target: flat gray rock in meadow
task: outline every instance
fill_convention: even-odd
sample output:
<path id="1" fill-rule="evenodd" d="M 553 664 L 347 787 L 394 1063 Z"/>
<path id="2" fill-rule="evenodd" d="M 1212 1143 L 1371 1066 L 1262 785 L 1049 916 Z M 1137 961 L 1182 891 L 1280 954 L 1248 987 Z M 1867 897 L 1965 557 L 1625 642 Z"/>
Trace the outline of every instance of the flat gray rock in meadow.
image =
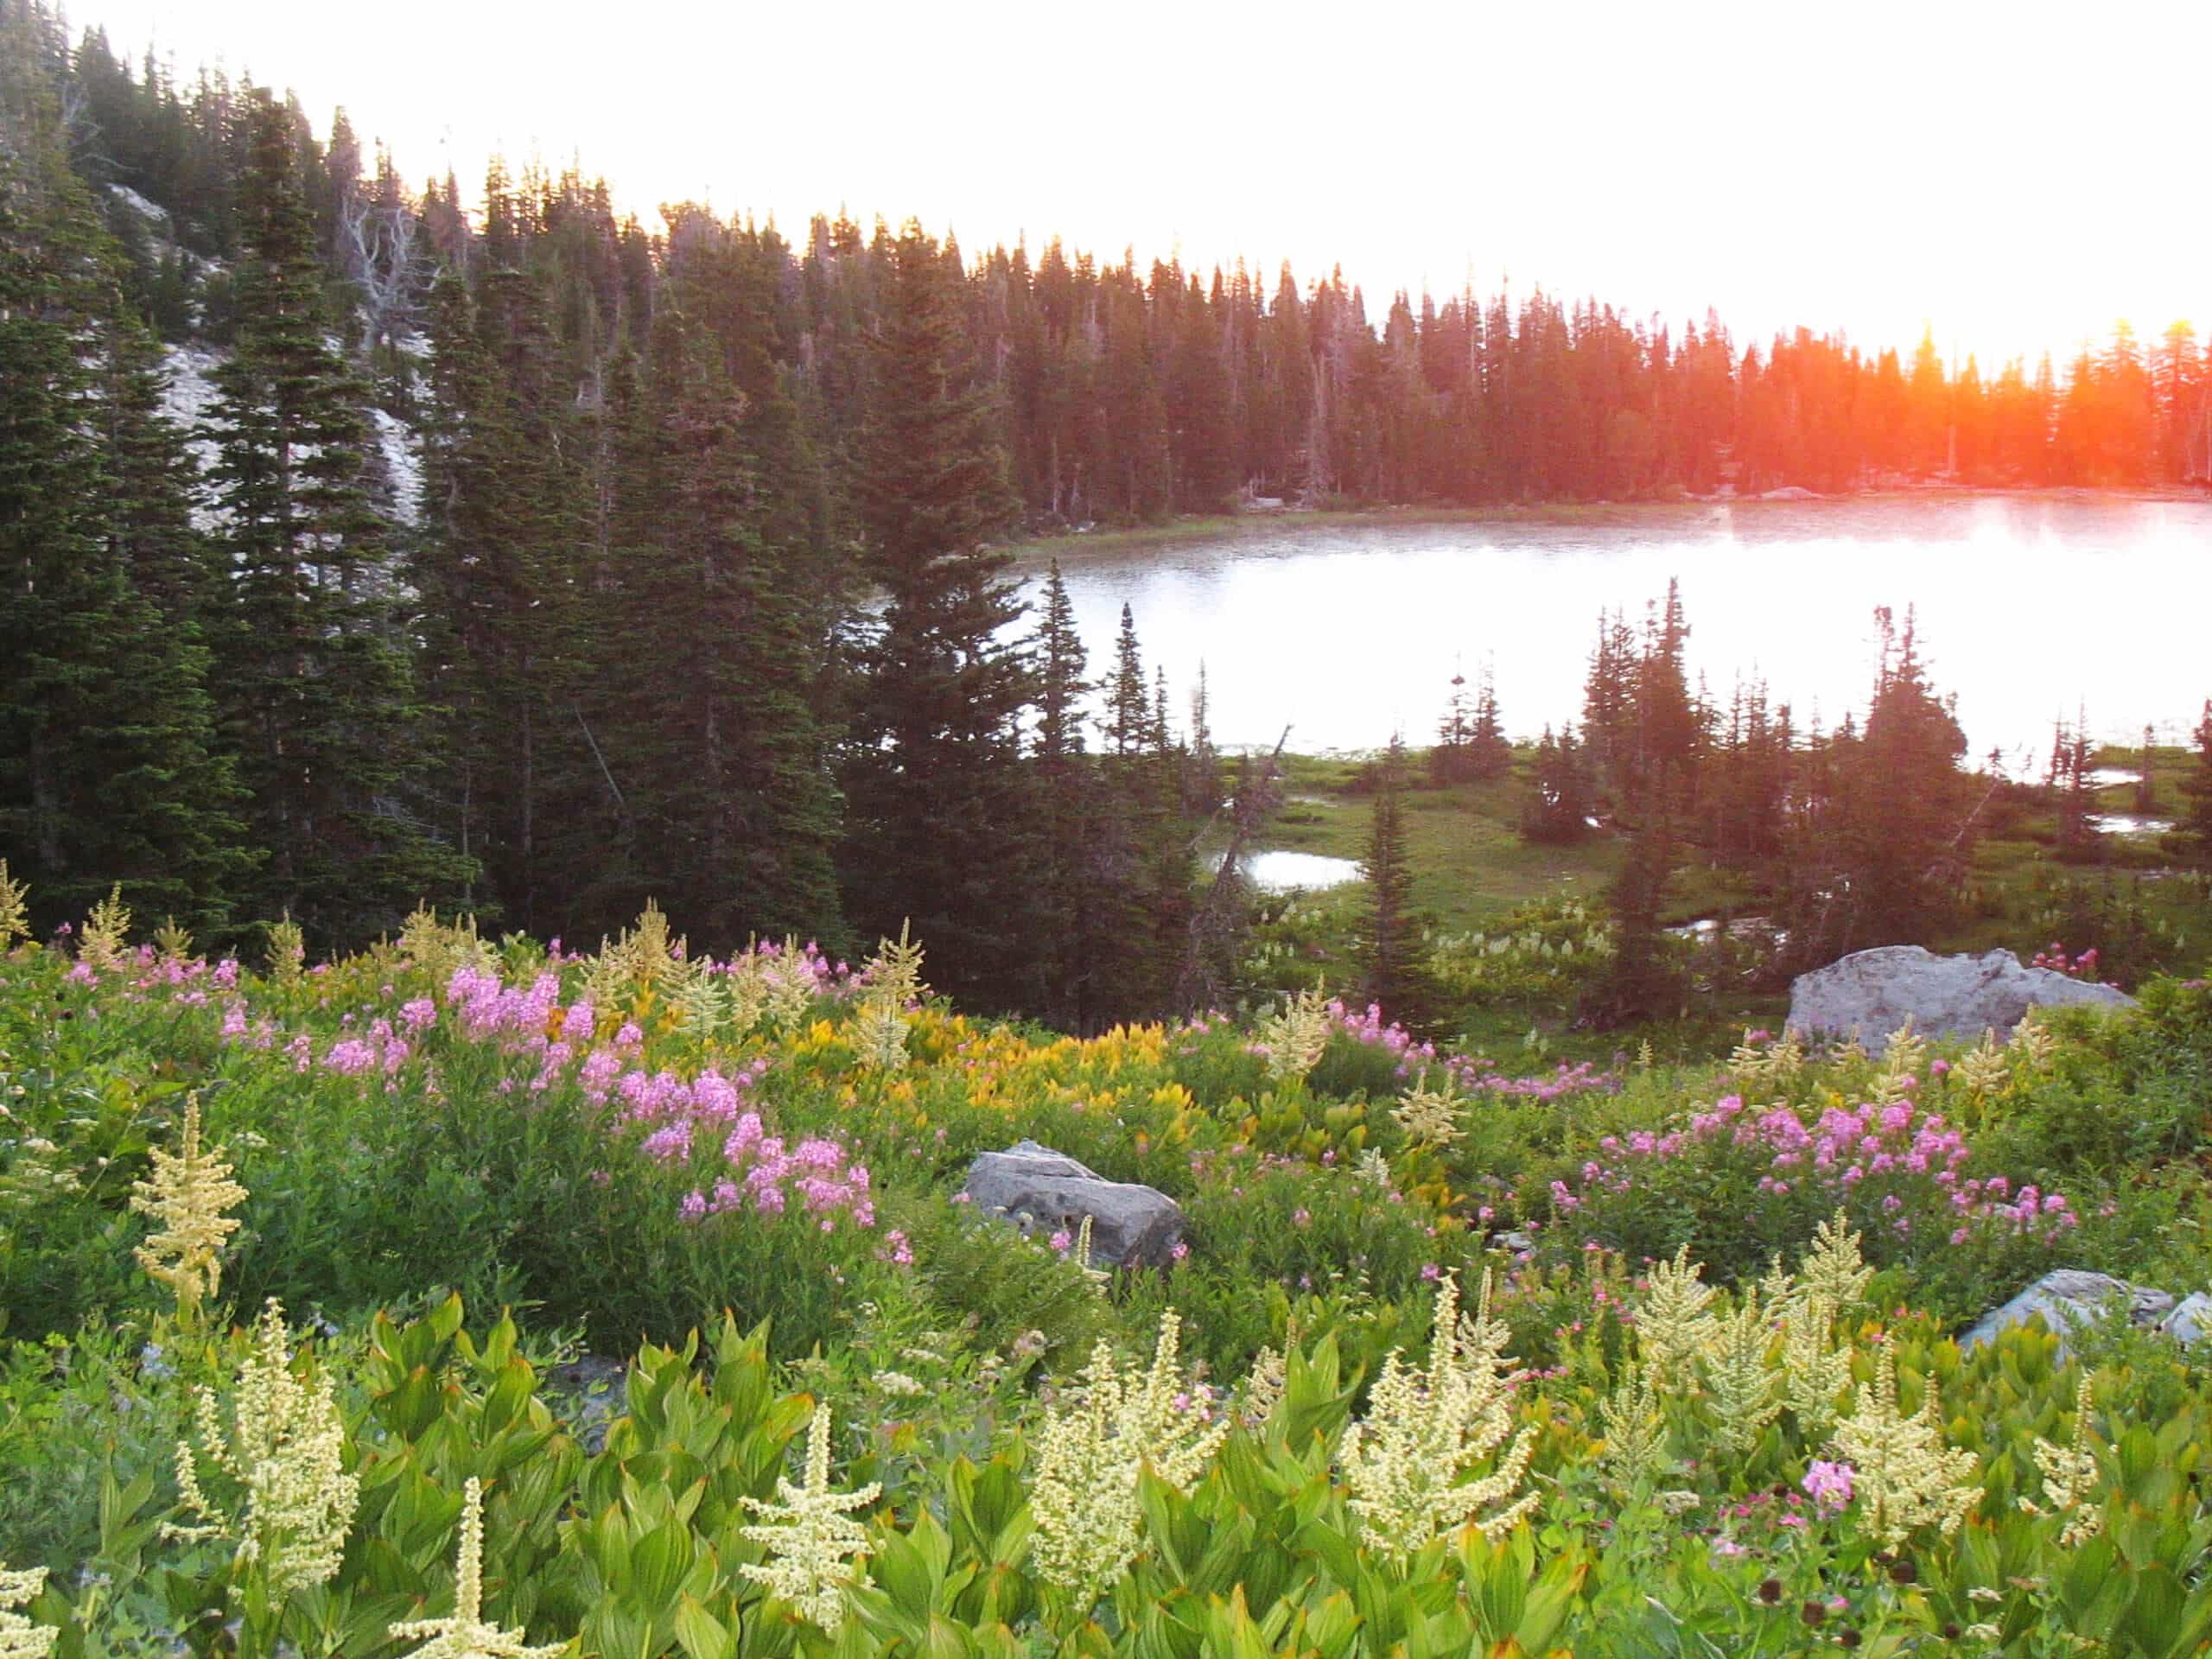
<path id="1" fill-rule="evenodd" d="M 2139 1326 L 2166 1328 L 2161 1320 L 2176 1308 L 2172 1295 L 2152 1287 L 2132 1284 L 2107 1274 L 2083 1270 L 2061 1269 L 2045 1274 L 2003 1306 L 1987 1314 L 1958 1339 L 1963 1350 L 1993 1339 L 2001 1332 L 2040 1313 L 2049 1328 L 2061 1338 L 2061 1354 L 2064 1354 L 2064 1338 L 2078 1326 L 2094 1323 L 2107 1316 L 2114 1301 L 2125 1301 L 2131 1322 Z"/>
<path id="2" fill-rule="evenodd" d="M 1181 1236 L 1182 1213 L 1172 1198 L 1147 1185 L 1108 1180 L 1073 1159 L 1025 1138 L 1004 1151 L 981 1153 L 971 1166 L 963 1189 L 978 1211 L 1006 1217 L 1027 1234 L 1077 1233 L 1085 1217 L 1093 1222 L 1090 1245 L 1092 1265 L 1165 1267 Z"/>
<path id="3" fill-rule="evenodd" d="M 1989 1029 L 2004 1037 L 2031 1007 L 2088 1004 L 2113 1007 L 2133 1007 L 2135 1000 L 2110 987 L 2077 980 L 2054 970 L 2023 966 L 2012 953 L 1999 949 L 1984 954 L 1938 957 L 1916 945 L 1895 945 L 1858 951 L 1793 981 L 1788 1026 L 1804 1033 L 1847 1036 L 1856 1028 L 1869 1052 L 1878 1055 L 1909 1016 L 1920 1035 L 1974 1038 Z"/>

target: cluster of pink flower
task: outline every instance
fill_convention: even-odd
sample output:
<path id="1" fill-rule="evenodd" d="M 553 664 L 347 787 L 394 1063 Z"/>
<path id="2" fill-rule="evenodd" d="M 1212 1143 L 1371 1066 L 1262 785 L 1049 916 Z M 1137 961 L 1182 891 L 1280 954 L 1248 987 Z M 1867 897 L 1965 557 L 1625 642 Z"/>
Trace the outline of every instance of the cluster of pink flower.
<path id="1" fill-rule="evenodd" d="M 815 941 L 809 939 L 800 950 L 803 958 L 812 973 L 817 995 L 841 996 L 851 995 L 864 987 L 865 972 L 857 972 L 842 960 L 833 962 L 824 956 Z M 785 955 L 783 945 L 772 942 L 762 942 L 753 946 L 751 954 L 764 958 L 776 958 Z M 735 957 L 718 967 L 710 961 L 706 964 L 710 971 L 736 972 L 741 958 Z"/>
<path id="2" fill-rule="evenodd" d="M 1516 1077 L 1506 1076 L 1489 1057 L 1452 1055 L 1446 1062 L 1452 1081 L 1465 1093 L 1485 1092 L 1499 1096 L 1551 1102 L 1567 1095 L 1595 1091 L 1617 1092 L 1620 1080 L 1613 1074 L 1598 1070 L 1591 1062 L 1562 1063 L 1550 1074 Z"/>
<path id="3" fill-rule="evenodd" d="M 235 985 L 238 964 L 227 957 L 213 969 L 204 957 L 164 957 L 149 943 L 132 949 L 114 966 L 113 974 L 123 981 L 122 1001 L 141 1003 L 156 992 L 167 991 L 173 1004 L 188 1007 L 203 1006 L 210 1001 L 207 986 L 226 990 Z M 80 958 L 64 975 L 65 983 L 92 987 L 101 978 L 92 963 Z"/>
<path id="4" fill-rule="evenodd" d="M 834 1139 L 810 1136 L 788 1150 L 783 1138 L 766 1134 L 759 1114 L 748 1111 L 741 1116 L 723 1143 L 722 1153 L 732 1174 L 716 1181 L 710 1191 L 693 1190 L 682 1202 L 683 1214 L 695 1219 L 748 1208 L 761 1215 L 778 1216 L 794 1211 L 817 1220 L 822 1232 L 833 1232 L 841 1217 L 859 1230 L 873 1228 L 875 1219 L 869 1170 Z M 906 1245 L 902 1235 L 894 1244 L 886 1236 L 894 1258 Z M 690 1124 L 684 1126 L 688 1150 Z"/>
<path id="5" fill-rule="evenodd" d="M 2048 969 L 2085 981 L 2095 982 L 2099 955 L 2097 948 L 2092 945 L 2070 960 L 2061 942 L 2053 941 L 2045 950 L 2036 953 L 2031 959 L 2031 966 Z"/>
<path id="6" fill-rule="evenodd" d="M 1422 1066 L 1436 1064 L 1439 1057 L 1433 1043 L 1415 1040 L 1403 1027 L 1393 1021 L 1386 1023 L 1379 1004 L 1370 1002 L 1363 1014 L 1353 1013 L 1341 999 L 1331 999 L 1326 1009 L 1338 1030 L 1364 1046 L 1383 1047 L 1398 1057 L 1397 1075 L 1408 1077 Z"/>
<path id="7" fill-rule="evenodd" d="M 541 973 L 527 990 L 507 985 L 498 974 L 464 963 L 454 969 L 446 987 L 446 997 L 465 1035 L 480 1039 L 506 1036 L 542 1039 L 560 999 L 560 981 L 556 973 Z M 589 1018 L 588 1004 L 582 1004 L 586 1018 Z"/>
<path id="8" fill-rule="evenodd" d="M 653 1073 L 637 1068 L 613 1077 L 623 1061 L 619 1047 L 594 1050 L 580 1070 L 579 1078 L 588 1094 L 601 1105 L 619 1096 L 624 1122 L 658 1125 L 642 1141 L 645 1153 L 669 1161 L 689 1156 L 695 1127 L 702 1122 L 712 1128 L 743 1121 L 759 1125 L 758 1115 L 747 1110 L 750 1092 L 769 1070 L 764 1056 L 728 1075 L 710 1066 L 688 1083 L 666 1069 Z"/>
<path id="9" fill-rule="evenodd" d="M 411 1045 L 397 1033 L 391 1020 L 379 1017 L 371 1023 L 365 1036 L 344 1038 L 333 1044 L 324 1054 L 321 1064 L 326 1071 L 340 1076 L 358 1076 L 379 1070 L 387 1077 L 397 1072 L 413 1052 Z"/>
<path id="10" fill-rule="evenodd" d="M 1899 1235 L 1910 1233 L 1913 1219 L 1904 1213 L 1910 1188 L 1923 1183 L 1942 1192 L 1957 1226 L 1952 1242 L 1963 1243 L 1974 1224 L 1996 1224 L 2050 1242 L 2078 1223 L 2063 1197 L 2024 1186 L 2016 1197 L 2005 1178 L 1961 1179 L 1970 1153 L 1963 1135 L 1942 1116 L 1909 1100 L 1884 1105 L 1865 1103 L 1853 1110 L 1828 1107 L 1809 1124 L 1787 1104 L 1757 1109 L 1732 1095 L 1691 1117 L 1688 1130 L 1605 1136 L 1599 1144 L 1605 1159 L 1584 1162 L 1579 1192 L 1557 1180 L 1551 1186 L 1555 1206 L 1570 1211 L 1599 1193 L 1626 1193 L 1652 1165 L 1687 1157 L 1708 1158 L 1716 1145 L 1750 1154 L 1763 1162 L 1757 1189 L 1778 1197 L 1802 1185 L 1858 1210 L 1873 1205 Z"/>

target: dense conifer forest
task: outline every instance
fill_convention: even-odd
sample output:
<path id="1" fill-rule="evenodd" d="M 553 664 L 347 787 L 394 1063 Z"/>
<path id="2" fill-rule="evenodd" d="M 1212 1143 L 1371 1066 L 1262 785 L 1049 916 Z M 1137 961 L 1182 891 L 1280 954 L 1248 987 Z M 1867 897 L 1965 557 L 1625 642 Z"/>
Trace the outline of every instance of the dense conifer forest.
<path id="1" fill-rule="evenodd" d="M 677 203 L 652 231 L 575 169 L 410 183 L 339 114 L 326 128 L 262 88 L 120 60 L 98 29 L 76 39 L 36 0 L 0 2 L 0 836 L 53 926 L 110 891 L 219 938 L 249 918 L 289 915 L 319 949 L 374 938 L 427 899 L 515 930 L 594 941 L 658 899 L 713 948 L 795 933 L 837 947 L 917 925 L 950 992 L 1083 1027 L 1205 1001 L 1234 931 L 1189 879 L 1194 833 L 1265 810 L 1268 768 L 1214 753 L 1203 711 L 1173 709 L 1128 617 L 1112 664 L 1088 665 L 1058 585 L 1025 619 L 1001 551 L 1021 529 L 1213 512 L 1258 497 L 1322 505 L 1576 501 L 1933 479 L 1990 484 L 2183 485 L 2212 472 L 2212 403 L 2187 325 L 2060 364 L 1946 366 L 1928 337 L 1907 357 L 1809 334 L 1739 344 L 1716 316 L 1681 327 L 1544 293 L 1369 297 L 1346 279 L 1107 261 L 1052 241 L 973 254 L 924 230 L 819 217 L 797 235 Z M 1807 950 L 1872 941 L 1932 904 L 1970 843 L 1957 728 L 1923 674 L 1910 622 L 1890 620 L 1865 722 L 1808 730 L 1758 686 L 1722 701 L 1684 682 L 1679 605 L 1601 621 L 1584 720 L 1539 745 L 1525 833 L 1571 840 L 1592 819 L 1770 870 Z M 1452 701 L 1432 763 L 1441 779 L 1510 764 L 1494 688 Z"/>

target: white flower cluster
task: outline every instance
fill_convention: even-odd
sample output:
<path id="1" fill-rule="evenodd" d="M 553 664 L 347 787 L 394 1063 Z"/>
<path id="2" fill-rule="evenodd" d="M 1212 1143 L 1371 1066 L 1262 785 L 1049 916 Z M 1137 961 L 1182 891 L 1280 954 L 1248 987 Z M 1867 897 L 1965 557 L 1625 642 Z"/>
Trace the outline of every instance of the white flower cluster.
<path id="1" fill-rule="evenodd" d="M 1141 1549 L 1139 1482 L 1144 1471 L 1179 1491 L 1189 1491 L 1228 1435 L 1231 1418 L 1208 1414 L 1205 1401 L 1185 1382 L 1179 1365 L 1179 1320 L 1172 1311 L 1162 1315 L 1151 1366 L 1141 1379 L 1123 1379 L 1106 1342 L 1099 1342 L 1072 1403 L 1049 1411 L 1039 1440 L 1030 1503 L 1037 1526 L 1032 1556 L 1039 1573 L 1087 1608 L 1136 1558 Z"/>
<path id="2" fill-rule="evenodd" d="M 2018 1501 L 2022 1510 L 2032 1515 L 2056 1514 L 2066 1520 L 2059 1542 L 2069 1549 L 2087 1542 L 2102 1531 L 2103 1514 L 2088 1503 L 2100 1478 L 2100 1465 L 2090 1442 L 2091 1379 L 2085 1370 L 2078 1385 L 2074 1429 L 2069 1446 L 2061 1446 L 2037 1436 L 2032 1454 L 2044 1486 L 2045 1509 L 2023 1495 Z"/>
<path id="3" fill-rule="evenodd" d="M 1287 1000 L 1283 1007 L 1262 1022 L 1257 1033 L 1258 1045 L 1265 1055 L 1267 1074 L 1270 1081 L 1278 1084 L 1304 1079 L 1325 1051 L 1331 1032 L 1331 1019 L 1320 989 L 1317 986 Z"/>
<path id="4" fill-rule="evenodd" d="M 1459 1121 L 1459 1102 L 1447 1073 L 1443 1087 L 1433 1090 L 1428 1087 L 1426 1069 L 1392 1109 L 1393 1117 L 1415 1147 L 1445 1147 L 1459 1139 L 1464 1132 Z"/>
<path id="5" fill-rule="evenodd" d="M 475 1477 L 467 1480 L 459 1544 L 454 1613 L 449 1618 L 397 1622 L 388 1626 L 388 1635 L 396 1640 L 423 1642 L 410 1659 L 549 1659 L 569 1649 L 570 1643 L 527 1646 L 520 1632 L 508 1630 L 481 1618 L 483 1527 L 481 1484 Z"/>
<path id="6" fill-rule="evenodd" d="M 42 1592 L 48 1570 L 41 1567 L 16 1573 L 0 1568 L 0 1659 L 46 1659 L 60 1633 L 57 1627 L 36 1625 L 22 1614 L 10 1610 L 28 1604 Z M 0 871 L 0 880 L 4 880 L 4 873 Z"/>
<path id="7" fill-rule="evenodd" d="M 1486 1476 L 1466 1478 L 1512 1434 L 1512 1373 L 1503 1352 L 1509 1332 L 1490 1314 L 1491 1278 L 1486 1272 L 1475 1313 L 1459 1319 L 1457 1278 L 1447 1275 L 1438 1291 L 1428 1365 L 1409 1368 L 1396 1350 L 1386 1358 L 1370 1397 L 1368 1417 L 1347 1427 L 1338 1455 L 1363 1532 L 1378 1552 L 1403 1560 L 1445 1531 L 1471 1523 L 1490 1537 L 1505 1533 L 1536 1507 L 1536 1494 L 1516 1497 L 1535 1446 L 1535 1429 L 1523 1427 Z"/>
<path id="8" fill-rule="evenodd" d="M 831 1635 L 843 1623 L 845 1587 L 867 1582 L 864 1570 L 855 1564 L 865 1554 L 866 1531 L 847 1511 L 874 1502 L 882 1490 L 876 1482 L 849 1494 L 829 1488 L 831 1413 L 827 1404 L 817 1405 L 809 1429 L 804 1483 L 797 1485 L 779 1477 L 778 1502 L 743 1497 L 744 1506 L 762 1518 L 761 1524 L 741 1529 L 741 1536 L 768 1549 L 765 1564 L 741 1564 L 739 1571 Z"/>
<path id="9" fill-rule="evenodd" d="M 359 1480 L 343 1468 L 344 1433 L 328 1378 L 320 1375 L 303 1380 L 295 1373 L 281 1306 L 272 1298 L 257 1324 L 253 1351 L 239 1369 L 229 1433 L 222 1429 L 215 1393 L 203 1387 L 196 1396 L 196 1421 L 206 1459 L 245 1490 L 244 1508 L 234 1516 L 211 1500 L 200 1484 L 198 1458 L 189 1442 L 179 1442 L 176 1456 L 181 1503 L 205 1524 L 164 1529 L 168 1536 L 225 1536 L 235 1541 L 239 1561 L 258 1561 L 276 1596 L 326 1581 L 337 1573 L 359 1497 Z"/>
<path id="10" fill-rule="evenodd" d="M 150 1149 L 152 1179 L 134 1182 L 130 1209 L 156 1219 L 161 1225 L 134 1254 L 150 1276 L 173 1288 L 181 1312 L 188 1316 L 219 1289 L 220 1279 L 219 1250 L 241 1222 L 223 1213 L 248 1197 L 245 1188 L 230 1179 L 233 1166 L 222 1160 L 220 1147 L 203 1153 L 197 1096 L 188 1098 L 179 1152 L 174 1154 L 157 1147 Z"/>
<path id="11" fill-rule="evenodd" d="M 1930 1525 L 1945 1536 L 1955 1531 L 1978 1499 L 1977 1460 L 1971 1451 L 1946 1447 L 1937 1414 L 1937 1395 L 1932 1377 L 1926 1383 L 1923 1410 L 1908 1418 L 1898 1406 L 1893 1348 L 1885 1341 L 1879 1352 L 1874 1381 L 1859 1386 L 1855 1413 L 1838 1423 L 1833 1441 L 1839 1456 L 1854 1465 L 1856 1491 L 1868 1529 L 1892 1548 L 1904 1543 L 1914 1530 Z"/>

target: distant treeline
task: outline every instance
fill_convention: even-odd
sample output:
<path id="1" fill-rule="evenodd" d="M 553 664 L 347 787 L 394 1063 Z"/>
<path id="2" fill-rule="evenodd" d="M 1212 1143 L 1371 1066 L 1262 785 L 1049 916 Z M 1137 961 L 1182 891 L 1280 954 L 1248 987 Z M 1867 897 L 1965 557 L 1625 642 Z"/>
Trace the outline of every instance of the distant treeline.
<path id="1" fill-rule="evenodd" d="M 1945 365 L 1929 334 L 1909 355 L 1808 332 L 1739 343 L 1713 314 L 1682 325 L 1544 293 L 1368 297 L 1338 270 L 1301 286 L 1291 272 L 1105 261 L 1051 239 L 1039 250 L 998 245 L 972 260 L 949 241 L 942 249 L 957 292 L 957 373 L 988 391 L 1021 507 L 1033 523 L 1215 511 L 1240 492 L 1308 501 L 1478 503 L 1611 499 L 1796 485 L 1826 492 L 1893 478 L 1947 477 L 1973 484 L 2141 486 L 2212 477 L 2212 404 L 2202 354 L 2186 321 L 2147 341 L 2120 322 L 2104 349 L 2057 362 Z M 896 239 L 891 228 L 817 216 L 795 244 L 771 226 L 720 225 L 692 204 L 670 208 L 662 234 L 613 211 L 606 181 L 493 162 L 472 214 L 453 175 L 412 191 L 384 154 L 368 156 L 341 111 L 323 143 L 297 106 L 289 106 L 299 186 L 316 224 L 318 251 L 366 346 L 388 347 L 423 322 L 439 271 L 520 272 L 540 298 L 556 368 L 570 391 L 596 396 L 609 355 L 625 345 L 643 355 L 657 315 L 680 283 L 686 245 L 727 245 L 744 268 L 752 320 L 842 491 L 849 491 L 875 390 L 867 344 L 882 327 Z M 175 233 L 160 247 L 126 207 L 109 213 L 130 257 L 130 291 L 165 339 L 224 339 L 236 315 L 235 280 L 218 269 L 240 252 L 249 95 L 214 70 L 180 86 L 150 56 L 134 75 L 97 31 L 86 34 L 67 73 L 73 159 L 89 179 L 127 186 L 169 211 Z"/>

